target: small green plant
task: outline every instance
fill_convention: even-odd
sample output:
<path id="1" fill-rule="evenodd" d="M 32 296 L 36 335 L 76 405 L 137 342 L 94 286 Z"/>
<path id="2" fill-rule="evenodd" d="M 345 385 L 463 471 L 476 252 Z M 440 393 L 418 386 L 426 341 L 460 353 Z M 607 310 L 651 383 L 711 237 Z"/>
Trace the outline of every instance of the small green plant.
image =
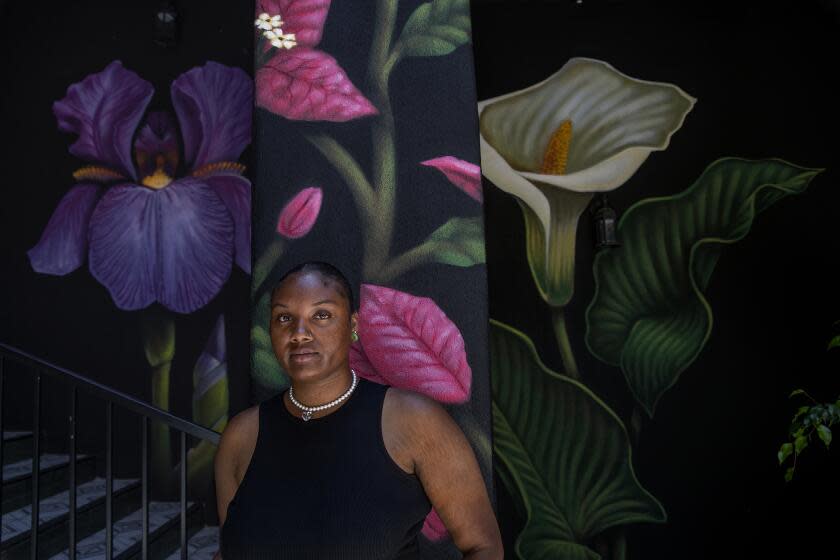
<path id="1" fill-rule="evenodd" d="M 840 422 L 840 395 L 835 403 L 820 403 L 803 389 L 796 389 L 790 395 L 790 399 L 801 395 L 810 399 L 811 404 L 799 407 L 791 422 L 789 433 L 791 440 L 782 444 L 777 454 L 779 465 L 784 466 L 792 456 L 792 464 L 786 468 L 784 477 L 786 482 L 790 482 L 793 477 L 798 457 L 808 446 L 814 432 L 829 450 L 832 439 L 832 426 Z M 840 346 L 840 335 L 835 335 L 829 343 L 827 350 Z M 840 320 L 834 324 L 840 324 Z"/>

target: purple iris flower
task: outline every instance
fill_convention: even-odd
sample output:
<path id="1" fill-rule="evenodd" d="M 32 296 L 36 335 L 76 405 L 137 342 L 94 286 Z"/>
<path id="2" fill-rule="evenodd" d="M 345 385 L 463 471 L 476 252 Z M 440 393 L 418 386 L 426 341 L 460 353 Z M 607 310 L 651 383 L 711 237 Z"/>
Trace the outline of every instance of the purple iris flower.
<path id="1" fill-rule="evenodd" d="M 242 174 L 244 166 L 235 162 L 250 141 L 254 83 L 244 71 L 213 62 L 191 69 L 177 78 L 171 86 L 171 96 L 179 127 L 168 113 L 145 112 L 154 92 L 153 86 L 115 60 L 104 69 L 69 87 L 66 96 L 52 106 L 61 130 L 79 135 L 68 151 L 91 164 L 73 173 L 77 184 L 60 200 L 37 245 L 27 253 L 35 271 L 62 276 L 80 267 L 87 255 L 91 274 L 108 289 L 117 307 L 126 310 L 140 309 L 157 302 L 176 312 L 189 313 L 206 305 L 220 290 L 230 275 L 233 262 L 250 274 L 250 183 Z"/>

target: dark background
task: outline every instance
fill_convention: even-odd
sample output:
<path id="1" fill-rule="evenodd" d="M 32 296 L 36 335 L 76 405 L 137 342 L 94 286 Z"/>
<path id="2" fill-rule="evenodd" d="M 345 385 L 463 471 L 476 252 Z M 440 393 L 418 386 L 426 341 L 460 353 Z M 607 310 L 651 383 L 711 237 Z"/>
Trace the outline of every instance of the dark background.
<path id="1" fill-rule="evenodd" d="M 758 216 L 748 237 L 723 253 L 706 293 L 716 321 L 705 350 L 661 401 L 653 420 L 645 423 L 634 457 L 639 481 L 664 504 L 669 516 L 667 524 L 632 527 L 629 533 L 629 558 L 763 557 L 768 554 L 806 557 L 835 550 L 840 463 L 836 448 L 828 454 L 813 444 L 797 467 L 796 481 L 786 486 L 774 457 L 796 405 L 786 397 L 793 388 L 804 387 L 821 400 L 834 400 L 840 390 L 840 362 L 824 348 L 840 312 L 833 264 L 840 247 L 836 229 L 838 128 L 837 92 L 830 87 L 836 74 L 840 21 L 835 2 L 717 3 L 672 6 L 626 1 L 472 2 L 478 99 L 519 89 L 546 78 L 573 55 L 603 59 L 633 77 L 674 83 L 699 100 L 665 152 L 653 154 L 635 176 L 609 196 L 619 213 L 643 197 L 672 194 L 688 187 L 709 163 L 721 156 L 779 157 L 800 165 L 827 168 L 803 195 L 785 199 Z M 116 309 L 107 293 L 83 267 L 66 277 L 41 276 L 32 271 L 24 252 L 36 243 L 59 199 L 72 185 L 71 171 L 84 164 L 66 152 L 72 136 L 58 132 L 50 107 L 70 85 L 116 58 L 157 87 L 153 107 L 169 108 L 168 84 L 183 71 L 212 59 L 250 71 L 252 52 L 251 5 L 218 1 L 178 3 L 184 22 L 180 44 L 169 52 L 153 44 L 150 27 L 157 2 L 2 3 L 0 77 L 2 200 L 0 207 L 0 339 L 141 397 L 149 398 L 137 314 Z M 522 217 L 513 199 L 485 184 L 491 317 L 529 332 L 549 366 L 559 366 L 548 311 L 534 289 L 525 259 Z M 190 372 L 218 312 L 225 311 L 229 327 L 229 370 L 234 377 L 247 375 L 248 278 L 235 267 L 228 287 L 204 310 L 178 322 L 177 354 L 173 366 L 174 402 L 188 402 Z M 576 293 L 569 310 L 571 344 L 583 349 L 584 312 L 593 294 L 591 223 L 584 217 L 579 228 Z M 626 417 L 631 403 L 620 371 L 579 352 L 577 357 L 588 384 Z M 499 486 L 499 514 L 509 553 L 519 525 L 509 499 Z M 31 411 L 25 386 L 7 386 L 6 405 Z M 354 46 L 364 29 L 330 30 L 331 18 L 322 48 L 332 32 Z M 87 407 L 91 424 L 101 418 L 92 407 Z M 248 399 L 240 395 L 232 405 L 234 411 Z M 393 80 L 410 80 L 410 75 L 396 72 Z M 59 386 L 50 398 L 64 402 Z M 353 62 L 338 58 L 350 74 Z"/>
<path id="2" fill-rule="evenodd" d="M 557 71 L 572 56 L 602 59 L 633 78 L 673 83 L 699 100 L 665 151 L 653 153 L 632 178 L 608 197 L 619 214 L 641 198 L 674 194 L 690 186 L 710 162 L 727 155 L 751 158 L 778 157 L 802 166 L 826 168 L 803 195 L 784 199 L 757 217 L 746 239 L 724 250 L 706 293 L 714 315 L 714 331 L 699 358 L 663 397 L 652 420 L 644 423 L 633 460 L 640 483 L 663 503 L 669 518 L 666 524 L 632 526 L 628 533 L 628 558 L 736 558 L 836 556 L 840 475 L 840 454 L 835 447 L 827 454 L 816 436 L 798 464 L 794 482 L 786 485 L 775 457 L 794 411 L 805 402 L 787 400 L 792 389 L 802 386 L 821 401 L 834 401 L 840 393 L 840 356 L 824 351 L 840 313 L 835 264 L 840 247 L 836 224 L 838 193 L 837 91 L 832 86 L 838 68 L 840 3 L 807 1 L 778 4 L 734 2 L 675 3 L 587 0 L 560 2 L 472 1 L 478 99 L 485 99 L 529 86 Z M 533 286 L 525 255 L 521 213 L 514 199 L 484 180 L 490 315 L 531 335 L 547 365 L 561 370 L 548 309 Z M 592 221 L 584 214 L 578 228 L 575 295 L 567 311 L 567 324 L 584 381 L 626 420 L 632 403 L 621 370 L 599 362 L 584 349 L 585 311 L 594 294 Z M 521 523 L 503 486 L 497 484 L 500 518 L 509 557 Z"/>
<path id="3" fill-rule="evenodd" d="M 67 152 L 76 136 L 58 131 L 51 104 L 65 96 L 66 88 L 117 59 L 156 88 L 148 110 L 172 110 L 169 84 L 183 72 L 212 60 L 252 72 L 252 3 L 215 0 L 177 3 L 181 23 L 178 44 L 168 49 L 154 42 L 154 16 L 160 6 L 160 1 L 117 2 L 85 0 L 57 3 L 3 2 L 0 20 L 0 77 L 0 121 L 4 136 L 0 159 L 2 198 L 0 205 L 0 340 L 149 403 L 151 399 L 149 373 L 143 352 L 139 311 L 128 312 L 117 309 L 106 289 L 91 276 L 86 263 L 65 277 L 34 273 L 25 252 L 35 245 L 62 196 L 73 186 L 72 171 L 88 164 Z M 248 308 L 249 277 L 235 265 L 227 284 L 211 303 L 193 314 L 176 316 L 176 352 L 172 366 L 170 387 L 171 411 L 191 419 L 192 371 L 220 312 L 225 314 L 228 343 L 228 373 L 230 380 L 231 412 L 237 412 L 249 405 Z M 4 395 L 5 427 L 29 429 L 33 410 L 32 373 L 8 363 Z M 43 380 L 44 446 L 50 452 L 66 448 L 68 387 L 48 377 Z M 140 437 L 138 416 L 115 411 L 115 476 L 135 476 L 139 471 Z M 104 402 L 80 393 L 78 421 L 79 453 L 94 453 L 104 449 Z M 250 165 L 252 148 L 248 148 L 240 161 Z"/>

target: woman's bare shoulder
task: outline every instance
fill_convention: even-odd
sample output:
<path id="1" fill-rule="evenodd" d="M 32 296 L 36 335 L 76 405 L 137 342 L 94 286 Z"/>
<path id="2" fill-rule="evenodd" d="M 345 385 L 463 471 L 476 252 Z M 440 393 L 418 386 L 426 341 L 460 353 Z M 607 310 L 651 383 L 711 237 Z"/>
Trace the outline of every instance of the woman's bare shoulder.
<path id="1" fill-rule="evenodd" d="M 405 430 L 418 434 L 423 433 L 436 436 L 458 429 L 443 406 L 430 398 L 412 391 L 390 387 L 386 394 L 383 415 L 387 414 L 389 420 L 394 421 Z"/>
<path id="2" fill-rule="evenodd" d="M 229 421 L 222 434 L 220 446 L 238 448 L 249 443 L 255 442 L 257 436 L 259 424 L 259 405 L 255 405 L 237 414 Z"/>
<path id="3" fill-rule="evenodd" d="M 214 461 L 217 481 L 228 477 L 238 485 L 244 475 L 245 470 L 250 461 L 256 446 L 259 424 L 259 405 L 243 410 L 229 421 L 222 434 Z"/>
<path id="4" fill-rule="evenodd" d="M 443 411 L 442 406 L 435 401 L 419 393 L 404 389 L 393 387 L 389 387 L 386 393 L 385 400 L 386 404 L 397 407 L 407 414 L 414 414 L 439 410 Z"/>

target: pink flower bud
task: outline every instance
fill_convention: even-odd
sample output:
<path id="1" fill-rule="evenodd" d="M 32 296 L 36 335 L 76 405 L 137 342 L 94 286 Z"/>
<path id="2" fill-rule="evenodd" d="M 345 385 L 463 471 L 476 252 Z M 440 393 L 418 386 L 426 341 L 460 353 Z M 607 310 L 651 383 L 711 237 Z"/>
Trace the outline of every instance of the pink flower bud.
<path id="1" fill-rule="evenodd" d="M 302 190 L 293 198 L 286 205 L 280 213 L 277 225 L 277 232 L 286 238 L 293 239 L 305 236 L 313 227 L 319 214 L 323 196 L 322 190 L 317 187 L 310 187 Z"/>
<path id="2" fill-rule="evenodd" d="M 420 162 L 422 165 L 436 168 L 445 175 L 448 180 L 478 202 L 483 202 L 483 197 L 481 183 L 481 171 L 479 166 L 452 156 L 444 156 Z"/>
<path id="3" fill-rule="evenodd" d="M 434 508 L 433 507 L 425 519 L 422 532 L 425 537 L 434 542 L 442 540 L 448 535 L 448 531 Z"/>

